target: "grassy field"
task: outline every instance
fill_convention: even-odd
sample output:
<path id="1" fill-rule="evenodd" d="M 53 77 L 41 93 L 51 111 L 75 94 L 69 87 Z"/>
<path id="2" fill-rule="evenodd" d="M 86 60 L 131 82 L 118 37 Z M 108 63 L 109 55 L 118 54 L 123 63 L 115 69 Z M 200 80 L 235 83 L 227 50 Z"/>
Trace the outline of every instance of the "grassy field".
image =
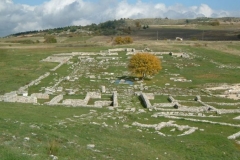
<path id="1" fill-rule="evenodd" d="M 239 159 L 240 155 L 239 150 L 239 146 L 232 141 L 227 140 L 226 137 L 231 133 L 237 132 L 238 128 L 225 127 L 218 125 L 210 126 L 205 124 L 190 122 L 182 120 L 177 122 L 179 124 L 197 126 L 205 131 L 204 132 L 198 131 L 191 135 L 187 136 L 178 137 L 176 132 L 170 132 L 171 128 L 164 128 L 163 133 L 171 135 L 170 137 L 163 137 L 150 130 L 144 130 L 140 132 L 138 128 L 132 127 L 129 129 L 123 126 L 129 124 L 137 120 L 144 123 L 158 123 L 169 120 L 162 118 L 154 119 L 150 117 L 149 113 L 137 115 L 133 114 L 115 113 L 109 111 L 105 109 L 94 109 L 96 113 L 86 108 L 77 108 L 53 107 L 1 103 L 1 139 L 0 154 L 3 159 L 51 159 L 49 155 L 54 155 L 62 159 L 154 159 L 211 159 Z M 88 144 L 94 144 L 95 148 L 89 148 Z M 110 114 L 112 118 L 107 118 Z M 116 117 L 115 121 L 113 117 Z"/>
<path id="2" fill-rule="evenodd" d="M 0 102 L 0 160 L 38 160 L 47 159 L 51 160 L 96 159 L 137 159 L 150 160 L 155 159 L 164 160 L 175 159 L 184 160 L 188 159 L 205 160 L 236 160 L 240 159 L 240 145 L 234 140 L 230 140 L 226 137 L 239 132 L 239 120 L 234 119 L 240 113 L 232 113 L 220 115 L 213 113 L 204 113 L 208 117 L 192 116 L 181 116 L 177 119 L 161 116 L 156 118 L 152 115 L 161 111 L 150 111 L 142 106 L 137 96 L 131 95 L 124 96 L 128 85 L 109 84 L 109 75 L 101 75 L 102 79 L 95 82 L 91 81 L 88 75 L 72 83 L 62 82 L 63 88 L 72 88 L 89 86 L 89 90 L 99 89 L 99 85 L 106 85 L 119 91 L 119 107 L 112 110 L 105 107 L 100 109 L 95 108 L 52 106 L 44 105 L 45 100 L 39 101 L 40 105 L 13 103 Z M 234 106 L 223 106 L 212 102 L 231 103 L 239 103 L 240 101 L 210 96 L 206 93 L 201 91 L 206 85 L 217 85 L 225 83 L 232 84 L 239 83 L 240 76 L 239 71 L 240 67 L 239 54 L 239 41 L 232 42 L 188 41 L 183 42 L 160 40 L 151 40 L 143 35 L 139 35 L 139 39 L 134 36 L 134 44 L 114 46 L 108 43 L 104 45 L 99 37 L 61 37 L 57 44 L 23 44 L 9 43 L 12 41 L 19 40 L 19 38 L 0 39 L 0 95 L 16 90 L 54 68 L 58 63 L 51 63 L 41 62 L 41 60 L 53 54 L 75 52 L 97 52 L 111 48 L 132 47 L 141 50 L 147 47 L 154 51 L 181 52 L 189 53 L 190 59 L 166 55 L 163 55 L 162 64 L 163 70 L 152 79 L 144 81 L 144 85 L 149 87 L 147 92 L 162 92 L 166 95 L 156 95 L 152 103 L 169 103 L 167 99 L 169 94 L 186 106 L 198 107 L 202 106 L 194 100 L 195 96 L 201 94 L 203 101 L 217 108 L 229 109 L 238 109 L 240 105 Z M 88 72 L 93 75 L 97 75 L 103 72 L 114 73 L 116 78 L 123 76 L 127 71 L 126 66 L 117 64 L 124 64 L 129 58 L 121 51 L 119 60 L 113 60 L 110 64 L 115 64 L 110 67 L 91 66 L 94 63 L 79 64 L 80 69 L 77 74 L 84 74 Z M 29 88 L 29 94 L 39 91 L 42 87 L 54 84 L 54 79 L 58 79 L 72 73 L 68 65 L 64 64 L 55 72 L 36 85 Z M 154 128 L 138 127 L 133 125 L 134 122 L 151 125 L 171 121 L 180 126 L 198 127 L 196 131 L 189 135 L 179 136 L 186 130 L 180 130 L 176 127 L 166 127 L 160 130 L 155 130 Z M 177 74 L 193 82 L 177 82 L 169 79 Z M 74 98 L 84 99 L 85 91 L 78 91 L 76 96 L 65 95 L 63 99 Z M 112 99 L 107 94 L 102 96 L 104 100 Z M 32 37 L 32 40 L 42 40 L 44 37 Z M 70 61 L 77 63 L 79 58 L 75 57 Z M 135 112 L 125 112 L 130 108 L 134 108 Z M 88 103 L 93 104 L 97 99 L 93 99 Z M 195 122 L 190 120 L 191 118 L 202 121 Z M 236 126 L 225 125 L 221 123 L 232 124 Z M 133 85 L 139 85 L 135 81 Z M 161 136 L 159 132 L 166 135 Z M 209 123 L 216 122 L 216 124 Z"/>

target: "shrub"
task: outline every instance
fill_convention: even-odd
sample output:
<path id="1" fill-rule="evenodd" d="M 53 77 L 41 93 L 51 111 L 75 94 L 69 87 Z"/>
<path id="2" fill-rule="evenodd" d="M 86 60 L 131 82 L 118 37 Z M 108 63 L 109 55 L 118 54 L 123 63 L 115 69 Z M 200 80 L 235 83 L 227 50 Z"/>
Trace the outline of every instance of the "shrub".
<path id="1" fill-rule="evenodd" d="M 152 76 L 158 73 L 162 68 L 160 59 L 154 55 L 149 53 L 138 53 L 134 55 L 130 58 L 130 59 L 129 63 L 128 68 L 132 74 L 134 74 L 141 77 L 141 78 L 145 78 L 147 76 Z"/>
<path id="2" fill-rule="evenodd" d="M 115 41 L 116 44 L 126 44 L 133 43 L 133 41 L 132 37 L 128 36 L 124 37 L 119 36 L 117 37 L 116 37 L 114 41 Z"/>
<path id="3" fill-rule="evenodd" d="M 115 43 L 118 44 L 123 44 L 123 38 L 120 36 L 119 36 L 115 38 Z"/>
<path id="4" fill-rule="evenodd" d="M 57 41 L 55 37 L 56 36 L 47 36 L 43 38 L 45 39 L 44 43 L 57 43 Z"/>
<path id="5" fill-rule="evenodd" d="M 219 26 L 220 24 L 220 23 L 217 19 L 216 21 L 210 22 L 209 21 L 209 25 L 215 26 Z"/>
<path id="6" fill-rule="evenodd" d="M 133 43 L 133 39 L 129 36 L 128 36 L 124 38 L 124 43 L 126 44 Z"/>
<path id="7" fill-rule="evenodd" d="M 238 39 L 240 39 L 240 34 L 237 35 Z"/>

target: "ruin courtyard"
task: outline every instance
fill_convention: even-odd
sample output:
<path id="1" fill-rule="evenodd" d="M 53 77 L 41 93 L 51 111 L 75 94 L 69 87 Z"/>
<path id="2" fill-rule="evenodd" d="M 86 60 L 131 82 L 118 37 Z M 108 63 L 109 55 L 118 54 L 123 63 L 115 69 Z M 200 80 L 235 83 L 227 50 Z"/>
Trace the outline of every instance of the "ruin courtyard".
<path id="1" fill-rule="evenodd" d="M 150 77 L 146 80 L 141 80 L 131 75 L 127 69 L 129 58 L 134 54 L 140 52 L 148 52 L 155 55 L 161 59 L 162 64 L 167 63 L 169 59 L 173 59 L 178 63 L 172 64 L 177 68 L 181 69 L 189 67 L 201 68 L 201 65 L 192 61 L 193 59 L 202 58 L 192 53 L 178 52 L 180 53 L 168 52 L 155 52 L 148 48 L 142 50 L 138 50 L 134 48 L 118 48 L 105 50 L 98 52 L 75 52 L 54 54 L 41 60 L 41 63 L 47 63 L 51 62 L 56 63 L 56 67 L 51 69 L 43 75 L 15 91 L 12 91 L 0 96 L 0 101 L 18 103 L 28 103 L 36 105 L 62 106 L 69 107 L 89 107 L 94 110 L 89 113 L 92 114 L 96 108 L 106 108 L 110 110 L 110 114 L 117 112 L 140 114 L 147 112 L 152 113 L 151 117 L 157 118 L 162 117 L 169 119 L 169 121 L 156 124 L 146 124 L 135 121 L 131 125 L 127 124 L 122 125 L 127 128 L 136 126 L 139 132 L 144 132 L 151 128 L 155 130 L 152 134 L 157 134 L 161 136 L 173 136 L 170 134 L 162 133 L 161 129 L 165 127 L 173 128 L 171 132 L 177 130 L 181 132 L 176 136 L 183 136 L 191 134 L 198 130 L 204 132 L 204 129 L 193 126 L 183 125 L 179 125 L 175 123 L 176 120 L 183 119 L 189 121 L 226 126 L 230 126 L 239 128 L 240 124 L 236 123 L 229 123 L 222 121 L 216 121 L 219 117 L 223 117 L 229 114 L 240 114 L 240 84 L 207 84 L 202 86 L 202 88 L 194 88 L 190 89 L 181 87 L 181 84 L 187 85 L 193 83 L 194 80 L 186 78 L 179 73 L 173 72 L 167 68 L 162 69 L 160 78 Z M 207 60 L 218 67 L 232 68 L 240 70 L 240 66 L 228 66 L 220 64 L 212 60 Z M 240 135 L 240 131 L 225 138 L 236 139 L 237 143 L 240 143 L 237 139 Z M 158 81 L 161 81 L 161 77 L 167 77 L 168 80 L 163 85 L 156 85 Z M 233 119 L 238 122 L 240 116 L 234 116 Z M 60 67 L 64 67 L 64 73 L 59 72 Z M 77 116 L 70 118 L 77 118 Z"/>

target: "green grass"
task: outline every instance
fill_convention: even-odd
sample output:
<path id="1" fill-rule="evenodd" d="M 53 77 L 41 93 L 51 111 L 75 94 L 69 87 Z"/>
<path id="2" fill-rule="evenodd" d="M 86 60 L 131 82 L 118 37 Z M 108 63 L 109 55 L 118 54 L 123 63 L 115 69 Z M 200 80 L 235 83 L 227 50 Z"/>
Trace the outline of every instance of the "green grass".
<path id="1" fill-rule="evenodd" d="M 42 75 L 54 66 L 52 63 L 46 63 L 40 62 L 41 59 L 46 58 L 48 54 L 47 54 L 42 51 L 35 51 L 31 49 L 27 50 L 23 49 L 24 50 L 8 49 L 0 49 L 0 64 L 1 68 L 0 73 L 3 76 L 0 76 L 0 93 L 2 94 L 9 91 L 16 90 L 21 86 L 23 86 L 29 83 L 34 79 L 36 79 L 41 75 Z"/>
<path id="2" fill-rule="evenodd" d="M 155 97 L 154 95 L 154 100 L 151 100 L 151 103 L 169 103 L 168 98 L 168 96 L 166 96 L 156 95 Z"/>
<path id="3" fill-rule="evenodd" d="M 206 96 L 202 96 L 201 99 L 203 102 L 211 102 L 226 103 L 233 103 L 240 102 L 240 100 L 236 100 L 225 98 L 210 96 L 212 97 Z"/>
<path id="4" fill-rule="evenodd" d="M 224 127 L 216 125 L 213 129 L 209 125 L 193 122 L 180 121 L 176 124 L 187 124 L 191 126 L 198 126 L 207 130 L 203 132 L 197 131 L 193 134 L 188 136 L 177 137 L 178 132 L 169 132 L 169 128 L 164 128 L 162 132 L 166 133 L 171 133 L 172 137 L 164 137 L 160 136 L 155 133 L 148 133 L 147 131 L 139 132 L 135 127 L 128 129 L 124 128 L 122 122 L 117 119 L 113 121 L 111 118 L 101 119 L 102 115 L 113 114 L 109 111 L 104 109 L 95 109 L 97 113 L 91 115 L 88 108 L 71 108 L 59 107 L 37 106 L 6 103 L 0 103 L 0 109 L 1 113 L 0 126 L 2 131 L 0 153 L 1 157 L 17 159 L 48 159 L 51 153 L 61 159 L 93 159 L 94 156 L 98 159 L 105 159 L 110 156 L 113 159 L 123 159 L 131 157 L 131 159 L 154 159 L 158 158 L 165 159 L 173 159 L 178 157 L 180 159 L 238 159 L 240 154 L 234 143 L 226 139 L 226 136 L 237 131 L 237 129 L 224 130 L 224 136 L 217 132 Z M 117 114 L 112 116 L 125 116 L 127 121 L 125 123 L 130 124 L 136 120 L 145 123 L 158 123 L 162 120 L 150 118 L 148 113 L 130 119 L 130 114 Z M 89 123 L 96 122 L 100 124 L 104 122 L 113 127 L 106 127 Z M 86 119 L 74 118 L 73 116 L 79 116 L 84 114 L 89 114 Z M 91 150 L 87 148 L 87 144 L 95 144 L 95 148 Z M 144 117 L 148 117 L 148 122 L 141 120 Z M 24 140 L 25 137 L 30 137 L 29 141 Z M 12 114 L 14 112 L 18 113 L 18 115 Z M 75 121 L 68 121 L 69 118 Z M 115 125 L 116 121 L 120 125 Z M 23 155 L 24 152 L 28 155 Z M 166 118 L 164 121 L 168 121 Z M 15 140 L 13 136 L 17 138 Z"/>
<path id="5" fill-rule="evenodd" d="M 33 160 L 52 159 L 49 155 L 54 155 L 61 159 L 158 159 L 166 160 L 171 159 L 185 160 L 190 159 L 204 160 L 208 159 L 225 160 L 236 160 L 240 158 L 240 145 L 233 140 L 228 140 L 227 137 L 239 131 L 239 127 L 233 127 L 201 122 L 193 122 L 186 119 L 189 118 L 229 123 L 238 125 L 240 120 L 233 120 L 240 114 L 227 114 L 217 115 L 213 113 L 203 113 L 207 115 L 214 115 L 220 117 L 183 117 L 179 119 L 174 119 L 161 117 L 155 118 L 151 116 L 159 111 L 150 111 L 142 106 L 137 95 L 125 95 L 126 89 L 132 88 L 128 85 L 120 85 L 112 84 L 106 79 L 91 79 L 97 81 L 91 81 L 85 73 L 89 71 L 91 75 L 99 75 L 103 72 L 113 72 L 116 79 L 127 71 L 127 67 L 116 64 L 128 61 L 124 51 L 118 54 L 122 58 L 118 61 L 114 61 L 114 65 L 91 66 L 95 63 L 83 63 L 78 66 L 80 69 L 78 73 L 83 75 L 74 82 L 63 81 L 60 85 L 64 88 L 80 89 L 76 95 L 64 95 L 64 99 L 84 99 L 87 91 L 93 91 L 100 90 L 101 85 L 105 85 L 107 90 L 113 89 L 118 91 L 118 101 L 120 107 L 112 111 L 106 108 L 98 109 L 94 108 L 53 106 L 0 102 L 0 157 L 5 160 L 20 159 L 29 159 Z M 225 98 L 207 97 L 205 93 L 201 91 L 205 84 L 214 83 L 239 83 L 239 69 L 231 68 L 239 66 L 239 57 L 204 47 L 196 47 L 189 42 L 189 44 L 180 43 L 172 44 L 167 43 L 162 46 L 155 44 L 149 44 L 144 46 L 140 44 L 133 44 L 120 47 L 138 47 L 142 49 L 147 46 L 155 51 L 181 51 L 192 53 L 196 56 L 191 59 L 177 58 L 164 54 L 162 61 L 163 70 L 152 79 L 144 80 L 144 85 L 149 87 L 146 93 L 158 92 L 163 95 L 157 95 L 150 103 L 168 103 L 168 94 L 172 94 L 175 99 L 180 101 L 180 104 L 188 106 L 202 106 L 194 101 L 195 95 L 201 95 L 202 102 L 234 103 L 239 102 Z M 75 51 L 90 52 L 105 50 L 113 47 L 85 43 L 86 39 L 79 37 L 71 37 L 60 43 L 48 45 L 42 44 L 36 44 L 36 49 L 26 48 L 32 45 L 11 44 L 20 48 L 0 49 L 0 95 L 17 89 L 44 74 L 58 64 L 39 61 L 55 53 L 66 53 Z M 193 134 L 178 137 L 183 131 L 172 131 L 170 126 L 159 131 L 170 136 L 163 137 L 157 134 L 154 129 L 150 129 L 132 126 L 133 121 L 145 124 L 157 124 L 171 120 L 177 125 L 188 125 L 205 131 L 196 130 Z M 29 94 L 39 91 L 42 87 L 51 86 L 56 82 L 53 80 L 68 76 L 72 71 L 70 65 L 64 64 L 48 77 L 42 80 L 40 84 L 29 88 Z M 172 74 L 180 74 L 180 76 L 193 81 L 188 83 L 171 81 Z M 217 108 L 236 108 L 239 106 L 222 106 L 212 103 L 209 103 Z M 111 100 L 111 94 L 103 94 L 101 100 Z M 230 68 L 219 68 L 217 64 L 211 61 L 217 62 L 222 65 L 231 66 Z M 125 108 L 135 108 L 137 112 L 126 112 Z M 70 60 L 75 63 L 79 61 L 77 56 Z M 87 144 L 95 144 L 94 148 L 88 148 Z M 101 75 L 102 78 L 108 78 L 113 77 L 108 75 Z M 89 104 L 93 104 L 97 99 L 91 99 Z M 41 104 L 50 100 L 38 100 Z M 145 113 L 138 113 L 139 109 L 144 109 Z M 51 94 L 50 99 L 56 96 Z M 171 86 L 165 86 L 168 82 Z M 134 92 L 139 90 L 134 88 Z"/>
<path id="6" fill-rule="evenodd" d="M 193 102 L 180 102 L 181 105 L 191 107 L 198 107 L 203 106 L 203 105 L 197 102 L 191 101 Z"/>

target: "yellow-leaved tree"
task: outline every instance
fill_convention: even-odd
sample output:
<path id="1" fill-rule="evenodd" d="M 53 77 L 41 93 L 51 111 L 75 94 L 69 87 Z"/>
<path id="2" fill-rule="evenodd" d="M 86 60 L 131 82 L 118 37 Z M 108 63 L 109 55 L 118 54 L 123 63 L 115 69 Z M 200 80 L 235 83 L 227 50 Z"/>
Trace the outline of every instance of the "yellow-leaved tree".
<path id="1" fill-rule="evenodd" d="M 158 73 L 162 68 L 160 59 L 154 55 L 149 53 L 137 53 L 131 57 L 128 65 L 128 69 L 129 69 L 131 73 L 135 74 L 136 76 L 140 76 L 141 78 L 145 78 L 147 76 L 152 76 Z"/>
<path id="2" fill-rule="evenodd" d="M 133 43 L 133 39 L 129 36 L 124 37 L 118 36 L 117 36 L 114 41 L 115 41 L 116 44 L 126 44 Z"/>

